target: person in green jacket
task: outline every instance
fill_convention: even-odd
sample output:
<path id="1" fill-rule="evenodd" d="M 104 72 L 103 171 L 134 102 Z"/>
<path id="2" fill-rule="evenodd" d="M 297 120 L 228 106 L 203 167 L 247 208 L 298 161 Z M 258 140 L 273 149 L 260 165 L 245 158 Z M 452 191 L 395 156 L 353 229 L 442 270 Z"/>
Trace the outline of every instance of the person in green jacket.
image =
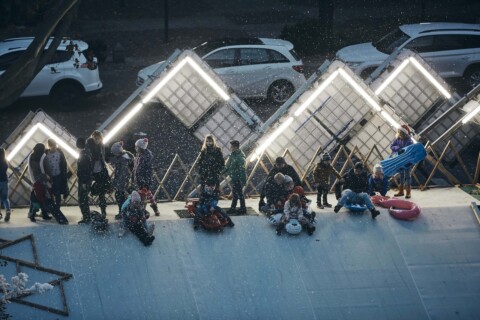
<path id="1" fill-rule="evenodd" d="M 231 182 L 233 198 L 232 199 L 231 208 L 226 212 L 229 214 L 235 213 L 238 200 L 240 200 L 240 208 L 238 212 L 240 214 L 246 214 L 246 209 L 245 200 L 243 192 L 243 187 L 245 186 L 247 178 L 246 175 L 246 165 L 245 154 L 240 150 L 240 146 L 239 141 L 233 139 L 230 143 L 230 147 L 231 153 L 228 158 L 223 173 L 231 178 Z"/>

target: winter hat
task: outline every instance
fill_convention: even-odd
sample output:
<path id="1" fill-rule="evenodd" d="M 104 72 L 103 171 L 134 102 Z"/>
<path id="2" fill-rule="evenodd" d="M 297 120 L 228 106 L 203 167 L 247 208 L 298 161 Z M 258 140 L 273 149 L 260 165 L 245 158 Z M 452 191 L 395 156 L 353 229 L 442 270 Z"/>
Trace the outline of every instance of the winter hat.
<path id="1" fill-rule="evenodd" d="M 383 173 L 383 169 L 381 165 L 382 164 L 375 164 L 374 167 L 374 172 L 379 172 Z"/>
<path id="2" fill-rule="evenodd" d="M 329 161 L 331 160 L 331 156 L 327 153 L 326 152 L 322 154 L 322 161 Z"/>
<path id="3" fill-rule="evenodd" d="M 410 135 L 410 127 L 409 129 L 408 125 L 404 124 L 398 129 L 403 132 L 407 135 Z"/>
<path id="4" fill-rule="evenodd" d="M 141 149 L 145 150 L 147 148 L 148 144 L 148 139 L 146 138 L 142 138 L 144 139 L 140 139 L 135 142 L 135 146 L 140 148 Z"/>
<path id="5" fill-rule="evenodd" d="M 79 137 L 76 142 L 76 147 L 80 149 L 85 149 L 86 143 L 86 142 L 85 138 Z"/>
<path id="6" fill-rule="evenodd" d="M 113 144 L 111 148 L 111 151 L 113 155 L 118 156 L 123 152 L 123 142 L 120 141 Z"/>
<path id="7" fill-rule="evenodd" d="M 131 195 L 131 201 L 132 203 L 136 203 L 141 202 L 141 198 L 138 192 L 137 191 L 133 191 Z"/>

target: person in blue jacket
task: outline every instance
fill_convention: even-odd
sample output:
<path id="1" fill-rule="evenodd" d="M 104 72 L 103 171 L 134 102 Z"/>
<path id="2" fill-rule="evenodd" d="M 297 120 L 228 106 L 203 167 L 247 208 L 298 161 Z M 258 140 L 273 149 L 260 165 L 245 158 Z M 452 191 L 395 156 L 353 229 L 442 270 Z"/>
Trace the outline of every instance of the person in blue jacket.
<path id="1" fill-rule="evenodd" d="M 217 212 L 228 222 L 228 226 L 234 227 L 234 224 L 230 217 L 226 214 L 224 210 L 218 206 L 219 196 L 220 193 L 217 187 L 217 180 L 213 179 L 208 179 L 205 183 L 195 211 L 194 222 L 194 230 L 198 229 L 200 226 L 200 219 L 204 216 L 212 213 Z"/>
<path id="2" fill-rule="evenodd" d="M 382 167 L 380 164 L 376 164 L 373 171 L 372 176 L 371 174 L 368 181 L 369 187 L 369 195 L 372 196 L 376 195 L 376 192 L 380 193 L 380 195 L 385 196 L 388 190 L 389 182 L 389 181 L 388 177 L 384 176 Z"/>

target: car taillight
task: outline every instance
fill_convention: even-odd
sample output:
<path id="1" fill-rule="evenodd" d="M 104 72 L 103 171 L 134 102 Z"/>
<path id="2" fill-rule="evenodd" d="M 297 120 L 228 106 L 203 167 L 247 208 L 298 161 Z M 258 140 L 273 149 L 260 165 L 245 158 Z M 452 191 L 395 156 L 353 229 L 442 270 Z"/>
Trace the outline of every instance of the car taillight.
<path id="1" fill-rule="evenodd" d="M 300 73 L 304 73 L 304 69 L 303 65 L 295 65 L 291 67 L 296 71 Z"/>
<path id="2" fill-rule="evenodd" d="M 87 62 L 80 65 L 81 68 L 88 68 L 90 70 L 95 70 L 97 68 L 97 64 L 94 62 Z"/>

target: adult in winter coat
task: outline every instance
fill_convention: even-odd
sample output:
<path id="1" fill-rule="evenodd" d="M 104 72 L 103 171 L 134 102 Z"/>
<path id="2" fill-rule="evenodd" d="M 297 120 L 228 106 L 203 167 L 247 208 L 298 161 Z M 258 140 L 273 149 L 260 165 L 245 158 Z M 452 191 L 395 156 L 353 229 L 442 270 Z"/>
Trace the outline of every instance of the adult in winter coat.
<path id="1" fill-rule="evenodd" d="M 294 186 L 302 186 L 301 180 L 299 176 L 291 165 L 288 165 L 283 157 L 277 157 L 274 166 L 268 174 L 265 183 L 261 189 L 259 204 L 259 210 L 266 205 L 264 199 L 267 194 L 267 190 L 275 187 L 275 183 L 274 178 L 277 173 L 281 173 L 290 177 L 291 177 L 294 183 Z"/>
<path id="2" fill-rule="evenodd" d="M 153 232 L 153 228 L 146 227 L 146 212 L 143 205 L 141 198 L 137 191 L 133 191 L 130 197 L 130 202 L 128 206 L 122 211 L 122 220 L 125 225 L 132 233 L 136 235 L 139 240 L 146 246 L 150 246 L 156 237 L 151 234 Z"/>
<path id="3" fill-rule="evenodd" d="M 321 209 L 325 207 L 329 208 L 333 207 L 327 202 L 327 196 L 330 189 L 330 175 L 335 175 L 339 180 L 341 177 L 340 175 L 331 164 L 331 157 L 328 153 L 324 153 L 321 157 L 321 161 L 316 165 L 314 169 L 313 174 L 314 183 L 317 184 L 317 207 Z M 321 203 L 323 197 L 323 205 Z"/>
<path id="4" fill-rule="evenodd" d="M 338 213 L 342 206 L 349 204 L 365 204 L 370 211 L 373 219 L 381 213 L 377 210 L 376 210 L 368 194 L 368 176 L 361 162 L 357 162 L 354 166 L 354 169 L 349 171 L 337 182 L 335 190 L 338 201 L 337 205 L 334 208 L 334 212 Z M 343 191 L 341 190 L 343 186 Z"/>
<path id="5" fill-rule="evenodd" d="M 7 222 L 10 220 L 11 210 L 10 206 L 10 202 L 8 198 L 8 188 L 9 190 L 7 172 L 8 166 L 8 162 L 6 158 L 5 148 L 0 148 L 0 199 L 6 211 L 6 215 L 4 220 Z M 0 211 L 0 219 L 3 217 Z"/>
<path id="6" fill-rule="evenodd" d="M 283 209 L 285 203 L 288 199 L 289 195 L 292 193 L 295 186 L 293 179 L 289 176 L 283 174 L 279 172 L 274 177 L 273 183 L 267 184 L 265 192 L 267 200 L 267 205 L 261 208 L 262 211 L 267 212 L 275 207 L 280 213 Z"/>
<path id="7" fill-rule="evenodd" d="M 50 179 L 52 186 L 51 190 L 53 203 L 59 209 L 61 205 L 61 196 L 63 196 L 65 200 L 69 194 L 67 171 L 67 164 L 65 156 L 62 150 L 58 148 L 56 141 L 53 139 L 48 139 L 47 144 L 48 148 L 46 150 L 45 164 L 45 168 L 46 172 Z"/>
<path id="8" fill-rule="evenodd" d="M 376 192 L 380 193 L 381 196 L 385 196 L 388 190 L 389 185 L 389 181 L 388 177 L 384 176 L 382 166 L 379 164 L 375 164 L 373 172 L 371 176 L 370 174 L 369 181 L 369 195 L 373 197 L 376 193 Z"/>
<path id="9" fill-rule="evenodd" d="M 106 217 L 106 209 L 107 205 L 106 200 L 106 193 L 110 192 L 111 186 L 110 179 L 107 168 L 105 158 L 105 148 L 103 144 L 103 134 L 97 130 L 92 133 L 91 137 L 87 140 L 86 145 L 86 151 L 90 154 L 92 163 L 93 173 L 93 179 L 94 183 L 91 188 L 91 193 L 94 195 L 98 195 L 99 205 L 102 215 Z"/>
<path id="10" fill-rule="evenodd" d="M 28 159 L 29 173 L 32 185 L 33 186 L 35 182 L 40 181 L 43 183 L 48 183 L 48 178 L 45 172 L 44 164 L 46 155 L 45 152 L 45 145 L 42 143 L 38 143 L 34 146 L 33 150 Z M 31 201 L 28 216 L 32 222 L 35 222 L 35 213 L 38 208 L 36 210 L 36 204 L 34 192 L 32 187 L 31 194 Z M 51 216 L 42 208 L 42 218 L 45 220 L 50 220 Z"/>
<path id="11" fill-rule="evenodd" d="M 147 137 L 142 139 L 138 139 L 135 144 L 136 154 L 134 161 L 134 170 L 133 168 L 134 183 L 137 190 L 145 189 L 148 191 L 150 191 L 152 187 L 153 167 L 153 154 L 148 148 L 148 141 Z M 158 208 L 155 203 L 151 205 L 155 212 L 156 217 L 160 215 Z"/>
<path id="12" fill-rule="evenodd" d="M 239 141 L 233 139 L 230 143 L 230 147 L 231 153 L 228 158 L 226 162 L 225 168 L 223 173 L 231 178 L 232 192 L 232 201 L 230 209 L 227 213 L 230 214 L 235 213 L 238 200 L 240 201 L 240 208 L 238 212 L 240 214 L 246 214 L 246 209 L 245 200 L 243 192 L 243 189 L 246 183 L 247 178 L 246 173 L 246 164 L 245 155 L 241 149 L 240 151 L 240 146 Z"/>
<path id="13" fill-rule="evenodd" d="M 110 162 L 114 170 L 112 185 L 115 190 L 115 198 L 119 209 L 118 213 L 115 217 L 115 219 L 121 219 L 121 209 L 123 204 L 127 198 L 130 184 L 134 158 L 133 154 L 123 149 L 123 142 L 117 142 L 112 145 L 111 149 L 112 157 L 110 158 Z"/>
<path id="14" fill-rule="evenodd" d="M 204 185 L 207 180 L 211 180 L 215 181 L 218 189 L 219 185 L 219 180 L 221 172 L 224 170 L 225 164 L 223 156 L 221 149 L 217 145 L 215 139 L 213 135 L 207 135 L 204 140 L 202 148 L 201 147 L 200 157 L 198 161 L 198 167 L 201 183 L 201 190 L 203 190 Z"/>
<path id="15" fill-rule="evenodd" d="M 46 157 L 44 144 L 38 143 L 40 144 L 35 145 L 34 149 L 28 160 L 31 178 L 33 185 L 31 195 L 31 203 L 28 216 L 32 222 L 36 222 L 35 217 L 36 208 L 40 207 L 42 213 L 43 219 L 52 219 L 48 215 L 50 212 L 59 224 L 68 224 L 68 221 L 58 206 L 56 206 L 53 199 L 53 195 L 51 191 L 51 184 L 48 177 L 45 172 L 45 167 Z"/>
<path id="16" fill-rule="evenodd" d="M 405 124 L 398 128 L 395 138 L 392 143 L 390 147 L 394 154 L 399 154 L 403 153 L 403 148 L 412 144 L 413 144 L 413 140 L 410 136 L 410 128 Z M 400 182 L 398 194 L 394 194 L 396 197 L 405 195 L 406 199 L 411 197 L 411 173 L 409 169 L 402 169 L 399 171 L 400 177 Z M 406 194 L 403 192 L 406 191 Z"/>
<path id="17" fill-rule="evenodd" d="M 88 195 L 89 195 L 93 177 L 93 169 L 91 157 L 90 153 L 85 149 L 86 145 L 86 139 L 79 137 L 76 142 L 76 146 L 79 150 L 79 157 L 77 160 L 77 172 L 78 194 L 78 198 L 80 210 L 82 214 L 82 219 L 78 223 L 80 224 L 85 223 L 89 223 L 91 220 L 91 215 L 90 211 Z"/>

